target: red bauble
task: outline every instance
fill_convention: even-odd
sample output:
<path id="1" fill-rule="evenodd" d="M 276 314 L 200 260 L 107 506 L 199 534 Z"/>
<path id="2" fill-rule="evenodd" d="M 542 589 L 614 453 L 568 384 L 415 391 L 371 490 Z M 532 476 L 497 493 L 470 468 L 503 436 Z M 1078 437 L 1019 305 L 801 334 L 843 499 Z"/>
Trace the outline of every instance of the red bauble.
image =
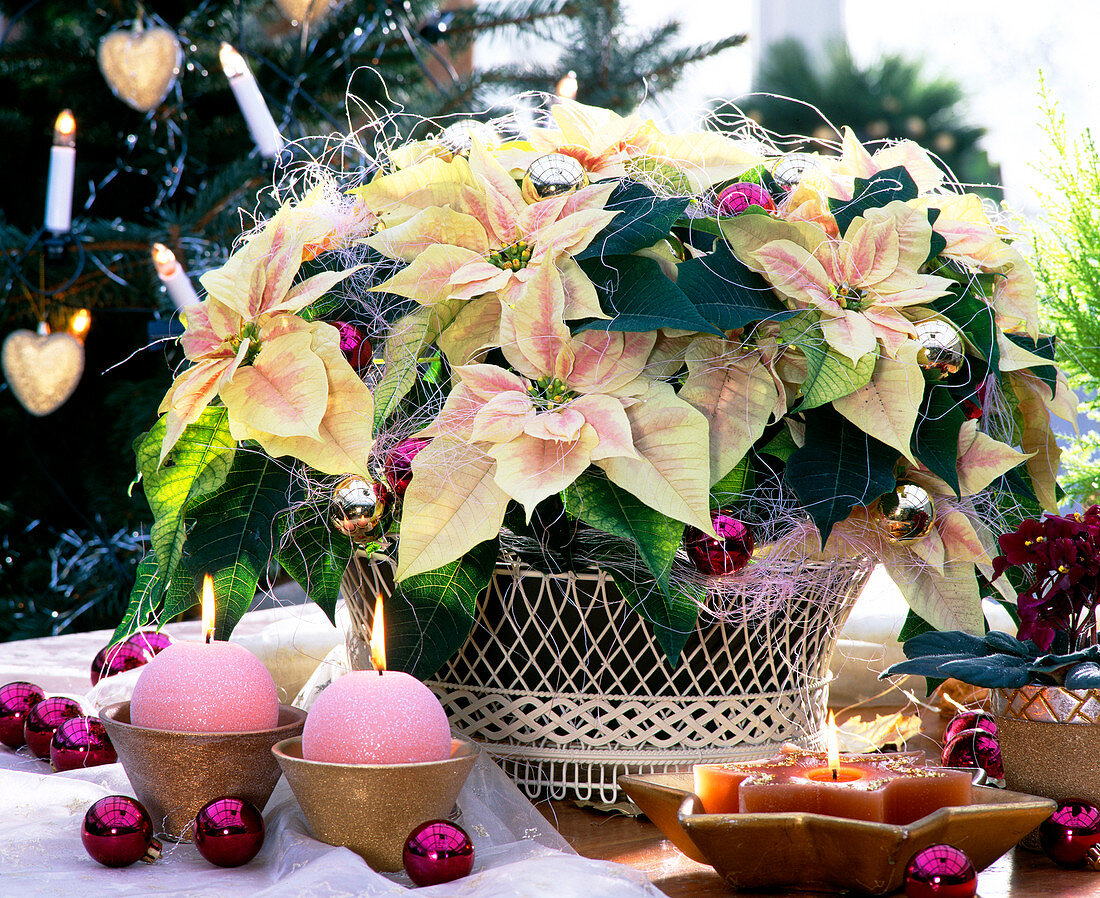
<path id="1" fill-rule="evenodd" d="M 963 730 L 953 737 L 944 747 L 941 758 L 943 766 L 977 768 L 985 771 L 987 775 L 995 779 L 1004 779 L 1004 772 L 1000 749 L 996 737 L 984 729 L 973 728 Z"/>
<path id="2" fill-rule="evenodd" d="M 685 531 L 684 544 L 690 560 L 700 572 L 710 576 L 723 576 L 737 572 L 750 561 L 754 547 L 754 540 L 751 530 L 741 521 L 729 515 L 718 513 L 711 515 L 718 540 L 693 527 L 687 527 Z"/>
<path id="3" fill-rule="evenodd" d="M 1062 866 L 1079 867 L 1089 862 L 1089 853 L 1093 846 L 1100 844 L 1100 809 L 1091 803 L 1083 800 L 1071 800 L 1060 804 L 1051 816 L 1039 826 L 1039 837 L 1041 846 L 1049 858 Z"/>
<path id="4" fill-rule="evenodd" d="M 470 873 L 474 860 L 474 848 L 469 836 L 460 826 L 447 820 L 437 819 L 420 824 L 407 837 L 403 850 L 403 862 L 406 872 L 417 886 L 429 886 L 452 881 L 464 877 Z"/>
<path id="5" fill-rule="evenodd" d="M 24 727 L 24 738 L 33 753 L 40 758 L 49 759 L 51 742 L 57 728 L 66 720 L 84 716 L 81 706 L 72 699 L 60 697 L 50 697 L 34 705 L 26 715 Z"/>
<path id="6" fill-rule="evenodd" d="M 411 464 L 416 455 L 429 444 L 430 440 L 425 438 L 408 438 L 400 442 L 387 453 L 384 462 L 384 474 L 393 492 L 398 499 L 402 499 L 412 478 Z"/>
<path id="7" fill-rule="evenodd" d="M 905 895 L 909 898 L 971 898 L 976 895 L 977 875 L 968 855 L 950 844 L 933 844 L 919 852 L 910 860 L 905 873 Z"/>
<path id="8" fill-rule="evenodd" d="M 946 726 L 943 739 L 945 743 L 949 742 L 965 730 L 974 729 L 982 729 L 994 736 L 998 734 L 995 720 L 992 716 L 984 712 L 975 710 L 965 710 L 956 715 Z"/>
<path id="9" fill-rule="evenodd" d="M 81 836 L 85 849 L 93 859 L 108 867 L 125 867 L 139 860 L 151 863 L 160 855 L 161 843 L 154 838 L 152 820 L 143 805 L 135 799 L 125 795 L 111 795 L 98 800 L 87 811 L 83 822 Z"/>
<path id="10" fill-rule="evenodd" d="M 12 748 L 18 748 L 25 743 L 24 726 L 27 713 L 36 705 L 45 699 L 45 694 L 41 688 L 34 684 L 23 681 L 15 681 L 0 687 L 0 741 Z"/>
<path id="11" fill-rule="evenodd" d="M 50 753 L 51 764 L 56 771 L 62 771 L 108 764 L 117 762 L 117 755 L 103 725 L 99 720 L 89 717 L 78 717 L 65 720 L 58 727 L 51 742 Z"/>
<path id="12" fill-rule="evenodd" d="M 749 182 L 740 182 L 731 185 L 722 190 L 717 201 L 717 212 L 719 216 L 735 216 L 741 214 L 751 207 L 757 207 L 770 212 L 776 211 L 776 205 L 768 191 L 760 185 Z"/>
<path id="13" fill-rule="evenodd" d="M 194 829 L 194 842 L 201 855 L 212 864 L 223 867 L 236 867 L 246 863 L 256 856 L 263 844 L 265 835 L 262 814 L 250 803 L 237 797 L 220 797 L 205 804 L 196 815 Z"/>
<path id="14" fill-rule="evenodd" d="M 340 334 L 340 348 L 345 357 L 355 370 L 360 374 L 369 369 L 373 362 L 373 348 L 371 343 L 360 328 L 353 324 L 346 322 L 334 322 Z"/>

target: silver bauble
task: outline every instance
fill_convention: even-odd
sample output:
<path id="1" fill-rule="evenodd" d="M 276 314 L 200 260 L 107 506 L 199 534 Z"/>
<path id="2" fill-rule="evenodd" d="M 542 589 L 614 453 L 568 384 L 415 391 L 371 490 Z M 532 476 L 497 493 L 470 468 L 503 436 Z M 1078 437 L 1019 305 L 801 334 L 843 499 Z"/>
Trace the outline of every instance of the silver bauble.
<path id="1" fill-rule="evenodd" d="M 576 158 L 560 153 L 550 153 L 536 158 L 529 166 L 522 181 L 522 194 L 527 203 L 532 203 L 569 193 L 588 185 L 588 177 L 584 168 Z"/>

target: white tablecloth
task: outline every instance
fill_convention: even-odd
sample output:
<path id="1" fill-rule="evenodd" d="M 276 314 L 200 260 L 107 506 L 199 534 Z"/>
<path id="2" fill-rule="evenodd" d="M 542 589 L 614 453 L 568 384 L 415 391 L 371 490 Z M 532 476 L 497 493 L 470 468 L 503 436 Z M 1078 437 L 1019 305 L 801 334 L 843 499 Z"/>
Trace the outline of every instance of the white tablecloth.
<path id="1" fill-rule="evenodd" d="M 311 898 L 399 895 L 412 884 L 402 875 L 378 875 L 350 850 L 326 845 L 312 838 L 297 803 L 282 778 L 264 813 L 267 835 L 262 851 L 248 864 L 231 870 L 209 865 L 191 844 L 164 843 L 164 855 L 152 865 L 138 863 L 124 869 L 108 869 L 93 861 L 84 850 L 79 835 L 85 810 L 98 798 L 111 794 L 134 794 L 119 763 L 59 774 L 23 749 L 17 752 L 0 745 L 0 896 L 119 895 L 236 896 L 299 896 Z M 639 872 L 625 866 L 582 858 L 576 854 L 487 756 L 481 756 L 459 799 L 461 822 L 475 843 L 475 871 L 463 881 L 416 890 L 425 896 L 554 896 L 558 898 L 660 898 L 661 893 Z M 138 670 L 105 680 L 94 690 L 88 689 L 91 660 L 110 634 L 101 632 L 0 644 L 0 684 L 15 680 L 35 681 L 50 694 L 67 694 L 82 700 L 87 710 L 126 697 Z M 293 697 L 341 636 L 316 608 L 308 606 L 249 613 L 233 637 L 257 653 L 273 672 L 285 701 Z M 198 639 L 199 624 L 191 622 L 166 628 L 174 637 Z"/>

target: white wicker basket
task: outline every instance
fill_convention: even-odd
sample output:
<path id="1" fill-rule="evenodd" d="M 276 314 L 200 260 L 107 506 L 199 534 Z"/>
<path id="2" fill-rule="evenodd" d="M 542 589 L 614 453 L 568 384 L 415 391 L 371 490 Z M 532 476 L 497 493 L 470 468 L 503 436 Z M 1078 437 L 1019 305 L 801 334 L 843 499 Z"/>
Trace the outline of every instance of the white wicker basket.
<path id="1" fill-rule="evenodd" d="M 483 744 L 528 796 L 613 804 L 619 800 L 618 775 L 681 769 L 700 762 L 744 760 L 771 755 L 784 741 L 820 748 L 828 695 L 829 661 L 840 629 L 871 569 L 863 559 L 828 565 L 807 563 L 791 571 L 801 590 L 771 617 L 747 626 L 701 620 L 673 671 L 647 625 L 622 599 L 610 576 L 603 572 L 545 575 L 520 566 L 501 567 L 479 601 L 477 624 L 463 647 L 427 684 L 439 697 L 455 730 Z M 369 624 L 375 594 L 390 595 L 393 569 L 387 560 L 354 559 L 345 578 L 345 598 L 354 624 L 347 637 L 353 666 L 369 666 Z"/>

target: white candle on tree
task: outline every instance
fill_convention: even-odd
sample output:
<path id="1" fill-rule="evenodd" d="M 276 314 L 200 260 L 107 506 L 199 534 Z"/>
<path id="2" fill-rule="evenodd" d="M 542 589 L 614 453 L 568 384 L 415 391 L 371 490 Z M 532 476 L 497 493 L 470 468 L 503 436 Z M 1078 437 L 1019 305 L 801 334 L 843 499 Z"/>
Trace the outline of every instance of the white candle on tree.
<path id="1" fill-rule="evenodd" d="M 71 111 L 65 108 L 59 115 L 55 124 L 53 143 L 50 155 L 45 216 L 45 228 L 54 234 L 66 234 L 71 228 L 73 193 L 75 170 L 75 120 Z"/>
<path id="2" fill-rule="evenodd" d="M 160 279 L 177 309 L 183 310 L 186 306 L 201 302 L 184 268 L 177 260 L 172 250 L 163 244 L 157 243 L 153 245 L 152 255 L 153 261 Z"/>
<path id="3" fill-rule="evenodd" d="M 263 156 L 274 159 L 283 147 L 282 138 L 246 60 L 229 43 L 222 43 L 219 54 L 222 67 L 249 129 L 253 141 Z"/>

